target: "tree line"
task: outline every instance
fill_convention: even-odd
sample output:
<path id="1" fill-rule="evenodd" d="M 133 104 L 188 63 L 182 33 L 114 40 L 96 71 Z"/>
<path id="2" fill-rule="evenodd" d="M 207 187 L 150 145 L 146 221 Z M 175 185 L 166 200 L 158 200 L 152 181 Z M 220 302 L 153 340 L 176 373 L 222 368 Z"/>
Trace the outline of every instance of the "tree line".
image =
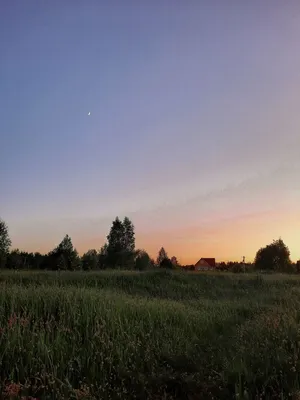
<path id="1" fill-rule="evenodd" d="M 58 246 L 45 255 L 38 252 L 32 253 L 27 252 L 16 249 L 10 250 L 11 242 L 7 224 L 0 218 L 0 268 L 17 269 L 24 269 L 67 270 L 71 271 L 82 270 L 93 270 L 111 268 L 118 268 L 143 270 L 154 267 L 168 268 L 169 270 L 180 266 L 175 256 L 169 258 L 164 246 L 160 249 L 156 260 L 152 259 L 146 251 L 135 248 L 135 230 L 132 222 L 127 216 L 122 220 L 116 217 L 107 236 L 107 242 L 103 245 L 99 251 L 93 249 L 89 250 L 80 257 L 69 235 L 65 236 Z M 218 263 L 216 269 L 223 271 L 241 272 L 248 271 L 252 269 L 282 272 L 296 272 L 300 273 L 300 260 L 293 264 L 290 258 L 290 252 L 288 248 L 281 238 L 279 238 L 266 246 L 259 249 L 256 254 L 254 263 L 228 262 L 222 262 Z M 186 270 L 194 270 L 194 265 L 184 266 Z"/>
<path id="2" fill-rule="evenodd" d="M 295 272 L 300 273 L 300 259 L 295 263 L 292 262 L 290 256 L 290 251 L 288 247 L 281 238 L 273 241 L 269 244 L 264 247 L 260 248 L 257 252 L 253 263 L 237 262 L 222 262 L 218 264 L 217 269 L 222 271 L 241 272 L 252 271 L 250 270 L 281 272 L 286 272 L 291 273 Z"/>
<path id="3" fill-rule="evenodd" d="M 167 253 L 163 247 L 160 250 L 156 260 L 152 259 L 146 251 L 135 248 L 135 230 L 132 221 L 126 216 L 122 221 L 117 216 L 112 223 L 106 242 L 100 250 L 90 249 L 80 257 L 69 235 L 65 235 L 62 241 L 52 250 L 46 254 L 42 254 L 38 252 L 30 253 L 16 249 L 10 250 L 12 242 L 10 238 L 7 224 L 0 218 L 0 268 L 14 269 L 57 270 L 67 270 L 71 271 L 82 270 L 93 270 L 111 268 L 118 268 L 144 270 L 155 266 L 165 268 L 174 268 L 179 265 L 175 256 L 169 258 Z"/>

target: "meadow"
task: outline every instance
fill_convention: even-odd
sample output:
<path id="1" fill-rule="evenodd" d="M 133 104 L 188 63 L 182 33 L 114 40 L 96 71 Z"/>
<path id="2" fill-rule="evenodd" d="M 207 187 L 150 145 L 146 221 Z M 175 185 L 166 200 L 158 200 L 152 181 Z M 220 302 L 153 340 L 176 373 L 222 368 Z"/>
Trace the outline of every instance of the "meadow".
<path id="1" fill-rule="evenodd" d="M 217 273 L 194 273 L 155 270 L 143 272 L 125 271 L 81 272 L 68 272 L 0 271 L 0 399 L 191 399 L 275 399 L 300 398 L 300 279 L 296 276 Z"/>

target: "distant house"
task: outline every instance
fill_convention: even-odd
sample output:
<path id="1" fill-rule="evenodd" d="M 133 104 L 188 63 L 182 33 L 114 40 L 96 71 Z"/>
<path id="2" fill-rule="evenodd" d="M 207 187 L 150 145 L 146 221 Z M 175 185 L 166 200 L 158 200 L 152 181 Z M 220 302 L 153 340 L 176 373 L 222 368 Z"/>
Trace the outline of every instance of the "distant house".
<path id="1" fill-rule="evenodd" d="M 201 258 L 195 265 L 195 269 L 196 271 L 203 270 L 211 270 L 216 268 L 216 265 L 215 258 Z"/>

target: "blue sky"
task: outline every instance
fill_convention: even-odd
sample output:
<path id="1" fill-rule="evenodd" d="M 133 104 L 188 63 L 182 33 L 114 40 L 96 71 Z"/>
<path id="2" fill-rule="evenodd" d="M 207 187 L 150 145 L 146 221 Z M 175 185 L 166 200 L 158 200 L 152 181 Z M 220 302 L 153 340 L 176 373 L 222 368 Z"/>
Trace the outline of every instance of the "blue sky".
<path id="1" fill-rule="evenodd" d="M 127 1 L 48 1 L 2 2 L 0 12 L 0 53 L 0 131 L 1 147 L 0 170 L 0 215 L 8 222 L 14 247 L 48 251 L 60 241 L 65 233 L 69 233 L 81 253 L 91 247 L 101 248 L 114 216 L 130 215 L 136 226 L 137 244 L 153 254 L 163 245 L 183 261 L 191 261 L 202 256 L 225 258 L 253 257 L 258 247 L 281 235 L 291 249 L 293 258 L 299 258 L 299 227 L 295 224 L 300 214 L 299 190 L 300 100 L 300 5 L 298 1 L 188 1 L 155 1 L 149 2 Z"/>

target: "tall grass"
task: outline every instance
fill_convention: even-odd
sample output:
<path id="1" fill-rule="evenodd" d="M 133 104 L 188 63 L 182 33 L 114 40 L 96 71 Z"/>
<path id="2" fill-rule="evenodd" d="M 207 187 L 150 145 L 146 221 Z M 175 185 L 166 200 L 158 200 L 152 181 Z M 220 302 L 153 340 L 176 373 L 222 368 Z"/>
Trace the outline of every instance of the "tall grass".
<path id="1" fill-rule="evenodd" d="M 94 273 L 14 272 L 0 272 L 0 398 L 19 398 L 29 396 L 41 399 L 172 399 L 288 398 L 292 393 L 295 397 L 299 389 L 300 353 L 300 283 L 296 277 L 217 274 L 194 274 L 164 271 L 138 272 L 107 271 Z"/>

